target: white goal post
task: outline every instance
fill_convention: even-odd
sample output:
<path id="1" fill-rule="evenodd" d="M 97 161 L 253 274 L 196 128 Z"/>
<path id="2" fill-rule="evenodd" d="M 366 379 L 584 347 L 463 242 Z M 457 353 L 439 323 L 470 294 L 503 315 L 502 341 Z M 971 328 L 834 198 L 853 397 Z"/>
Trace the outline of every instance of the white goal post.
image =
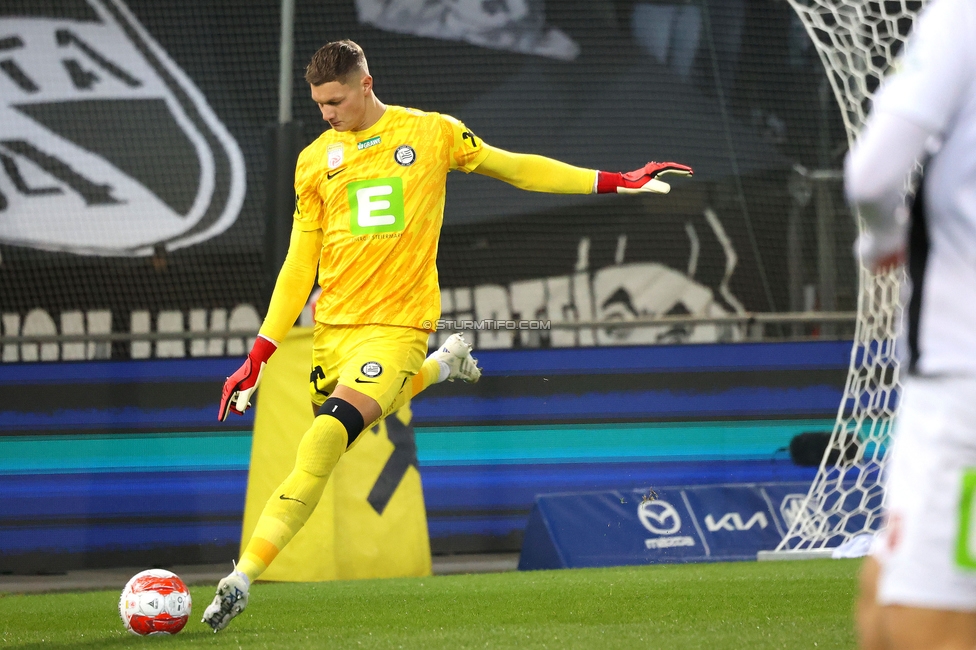
<path id="1" fill-rule="evenodd" d="M 826 453 L 807 495 L 790 513 L 789 530 L 775 550 L 760 552 L 759 559 L 796 559 L 828 556 L 838 546 L 860 534 L 877 532 L 882 523 L 883 486 L 880 481 L 892 423 L 896 413 L 900 371 L 894 348 L 901 317 L 900 287 L 905 272 L 900 269 L 876 276 L 861 266 L 856 329 L 846 386 Z M 842 114 L 849 142 L 853 143 L 863 125 L 873 97 L 885 73 L 899 53 L 925 0 L 788 0 L 801 19 L 823 62 Z"/>

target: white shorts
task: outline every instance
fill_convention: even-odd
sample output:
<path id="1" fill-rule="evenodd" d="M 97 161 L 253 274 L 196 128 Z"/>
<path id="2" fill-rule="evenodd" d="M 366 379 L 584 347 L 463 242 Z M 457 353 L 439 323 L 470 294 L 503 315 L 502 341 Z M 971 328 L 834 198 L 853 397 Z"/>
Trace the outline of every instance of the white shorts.
<path id="1" fill-rule="evenodd" d="M 965 611 L 976 610 L 976 521 L 973 497 L 976 490 L 976 379 L 959 377 L 943 378 L 910 377 L 904 384 L 886 476 L 887 526 L 874 545 L 871 553 L 881 564 L 877 601 L 883 605 L 901 605 L 934 609 Z"/>

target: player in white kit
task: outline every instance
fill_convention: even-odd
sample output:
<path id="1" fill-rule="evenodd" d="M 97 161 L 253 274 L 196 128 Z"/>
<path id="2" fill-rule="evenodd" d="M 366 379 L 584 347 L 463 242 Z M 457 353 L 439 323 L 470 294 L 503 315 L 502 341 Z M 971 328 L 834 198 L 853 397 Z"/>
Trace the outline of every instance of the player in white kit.
<path id="1" fill-rule="evenodd" d="M 865 265 L 877 272 L 908 261 L 910 300 L 906 303 L 902 350 L 907 369 L 887 475 L 887 526 L 863 566 L 857 628 L 862 648 L 975 648 L 976 640 L 976 518 L 972 500 L 976 487 L 976 0 L 934 0 L 924 10 L 893 74 L 883 84 L 863 133 L 848 158 L 845 177 L 848 199 L 864 218 L 866 229 L 856 244 Z M 904 202 L 905 181 L 917 160 L 925 165 L 923 179 L 911 209 Z"/>

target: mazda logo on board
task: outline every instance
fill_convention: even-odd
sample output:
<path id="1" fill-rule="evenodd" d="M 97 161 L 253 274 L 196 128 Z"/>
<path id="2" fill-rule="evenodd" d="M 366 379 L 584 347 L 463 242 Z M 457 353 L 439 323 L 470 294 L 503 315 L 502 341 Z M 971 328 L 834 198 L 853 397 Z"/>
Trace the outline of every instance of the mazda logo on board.
<path id="1" fill-rule="evenodd" d="M 671 535 L 677 533 L 681 527 L 681 520 L 677 511 L 670 503 L 660 500 L 642 502 L 638 508 L 638 516 L 643 526 L 652 533 L 662 535 Z"/>

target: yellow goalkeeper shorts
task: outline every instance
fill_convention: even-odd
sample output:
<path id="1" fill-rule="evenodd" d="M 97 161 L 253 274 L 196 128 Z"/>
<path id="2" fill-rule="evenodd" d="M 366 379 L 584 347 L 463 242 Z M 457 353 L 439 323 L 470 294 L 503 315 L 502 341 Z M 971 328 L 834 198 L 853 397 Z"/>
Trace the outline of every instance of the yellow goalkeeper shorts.
<path id="1" fill-rule="evenodd" d="M 419 372 L 427 353 L 428 332 L 416 328 L 385 325 L 331 325 L 316 323 L 313 334 L 313 346 L 309 389 L 313 403 L 319 407 L 332 393 L 338 383 L 375 399 L 384 413 L 407 381 Z"/>

